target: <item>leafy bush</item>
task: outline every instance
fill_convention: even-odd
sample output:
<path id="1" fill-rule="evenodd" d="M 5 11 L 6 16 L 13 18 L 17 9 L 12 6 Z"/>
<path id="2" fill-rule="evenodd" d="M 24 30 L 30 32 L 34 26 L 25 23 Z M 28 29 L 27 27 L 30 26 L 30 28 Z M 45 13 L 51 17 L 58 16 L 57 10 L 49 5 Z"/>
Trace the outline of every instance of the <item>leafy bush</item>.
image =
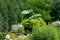
<path id="1" fill-rule="evenodd" d="M 41 25 L 39 26 L 45 25 L 46 25 L 46 24 L 42 18 L 37 18 L 39 19 L 27 19 L 23 20 L 23 22 L 22 23 L 25 29 L 25 31 L 31 32 L 34 25 L 35 26 L 37 24 Z"/>
<path id="2" fill-rule="evenodd" d="M 59 38 L 60 36 L 60 26 L 58 30 L 59 30 Z"/>
<path id="3" fill-rule="evenodd" d="M 0 32 L 0 40 L 4 40 L 5 39 L 6 33 L 4 33 Z"/>
<path id="4" fill-rule="evenodd" d="M 51 9 L 50 11 L 51 7 L 52 4 L 47 2 L 51 2 L 52 1 L 42 0 L 27 0 L 26 3 L 26 9 L 33 9 L 33 13 L 38 14 L 36 13 L 43 15 L 41 17 L 45 20 L 49 20 L 51 18 L 50 13 Z M 29 15 L 30 15 L 30 14 L 29 13 Z"/>
<path id="5" fill-rule="evenodd" d="M 48 26 L 43 26 L 36 28 L 38 27 L 34 28 L 34 29 L 32 33 L 32 40 L 60 40 L 59 37 L 59 33 L 57 29 L 58 28 L 53 27 L 52 25 Z"/>

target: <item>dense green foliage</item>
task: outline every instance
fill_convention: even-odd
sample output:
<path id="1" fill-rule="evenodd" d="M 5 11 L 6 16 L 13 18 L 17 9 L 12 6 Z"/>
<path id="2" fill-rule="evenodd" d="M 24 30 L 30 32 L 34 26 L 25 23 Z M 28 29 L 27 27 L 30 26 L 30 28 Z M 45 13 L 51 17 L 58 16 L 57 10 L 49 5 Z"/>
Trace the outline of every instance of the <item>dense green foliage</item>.
<path id="1" fill-rule="evenodd" d="M 53 25 L 48 25 L 50 23 L 51 24 L 51 22 L 55 24 L 55 22 L 52 22 L 52 21 L 60 20 L 60 0 L 0 0 L 0 40 L 4 40 L 5 37 L 7 32 L 9 34 L 10 33 L 11 38 L 13 38 L 13 39 L 16 38 L 16 36 L 18 36 L 18 37 L 17 37 L 18 39 L 17 40 L 19 39 L 18 37 L 21 37 L 19 36 L 20 34 L 28 34 L 28 33 L 32 33 L 32 40 L 60 40 L 59 38 L 60 38 L 59 34 L 60 35 L 60 26 L 59 25 L 60 25 L 60 21 L 58 21 L 56 22 L 57 24 L 56 24 L 57 26 L 55 27 L 55 25 L 53 26 Z M 17 26 L 15 27 L 15 26 L 13 26 L 13 28 L 12 28 L 12 25 L 15 25 L 15 24 L 18 25 L 19 24 L 19 26 Z M 11 29 L 12 28 L 15 32 L 13 33 L 13 31 Z M 21 25 L 22 25 L 23 28 L 21 28 Z M 17 28 L 18 32 L 16 31 Z M 19 34 L 19 35 L 16 35 L 16 34 Z M 28 37 L 29 38 L 31 35 Z M 20 25 L 20 24 L 22 24 Z M 58 26 L 59 26 L 59 27 Z M 20 28 L 21 28 L 21 29 Z M 14 29 L 15 29 L 15 30 Z M 11 32 L 11 33 L 10 33 Z M 28 39 L 27 40 L 28 40 Z"/>
<path id="2" fill-rule="evenodd" d="M 59 19 L 60 17 L 59 14 L 60 12 L 59 12 L 59 4 L 60 2 L 56 0 L 56 1 L 49 0 L 49 1 L 48 0 L 45 1 L 45 0 L 43 0 L 41 1 L 41 0 L 0 0 L 0 27 L 1 28 L 0 31 L 10 31 L 10 29 L 11 27 L 10 27 L 13 24 L 21 23 L 22 20 L 22 14 L 21 11 L 25 10 L 25 9 L 32 9 L 33 10 L 33 12 L 29 14 L 26 15 L 23 15 L 24 16 L 24 19 L 29 17 L 32 16 L 32 14 L 41 14 L 41 16 L 45 21 L 48 22 L 48 20 L 50 20 L 51 19 L 51 16 L 52 16 L 52 18 L 54 21 L 55 19 Z M 51 16 L 50 16 L 50 13 L 51 13 Z M 51 7 L 53 8 L 51 9 Z M 56 15 L 58 15 L 56 16 Z M 55 3 L 56 2 L 56 3 Z M 58 11 L 57 10 L 58 10 Z M 53 15 L 53 16 L 52 15 Z"/>
<path id="3" fill-rule="evenodd" d="M 31 32 L 33 28 L 34 24 L 35 26 L 36 24 L 41 26 L 46 25 L 46 24 L 42 18 L 38 18 L 36 19 L 27 19 L 23 20 L 23 22 L 22 23 L 25 29 L 25 32 L 30 31 Z"/>
<path id="4" fill-rule="evenodd" d="M 1 31 L 9 31 L 10 29 L 11 24 L 16 24 L 21 22 L 21 12 L 24 8 L 23 5 L 24 7 L 24 3 L 23 2 L 25 1 L 21 0 L 0 0 L 0 23 Z"/>
<path id="5" fill-rule="evenodd" d="M 6 33 L 4 33 L 0 32 L 0 40 L 4 40 L 5 39 Z"/>
<path id="6" fill-rule="evenodd" d="M 44 20 L 48 20 L 52 17 L 50 17 L 50 12 L 51 4 L 49 2 L 48 4 L 46 0 L 27 0 L 26 5 L 26 9 L 33 9 L 33 13 L 36 14 L 38 14 L 36 13 L 43 15 L 41 16 Z"/>
<path id="7" fill-rule="evenodd" d="M 53 21 L 58 20 L 60 20 L 60 0 L 53 0 L 52 6 L 51 10 L 52 9 L 51 13 L 52 19 Z"/>
<path id="8" fill-rule="evenodd" d="M 36 28 L 38 27 L 34 28 L 34 29 L 32 33 L 32 40 L 60 40 L 59 37 L 59 33 L 57 29 L 58 28 L 53 27 L 55 26 L 49 25 L 51 26 L 43 26 Z"/>

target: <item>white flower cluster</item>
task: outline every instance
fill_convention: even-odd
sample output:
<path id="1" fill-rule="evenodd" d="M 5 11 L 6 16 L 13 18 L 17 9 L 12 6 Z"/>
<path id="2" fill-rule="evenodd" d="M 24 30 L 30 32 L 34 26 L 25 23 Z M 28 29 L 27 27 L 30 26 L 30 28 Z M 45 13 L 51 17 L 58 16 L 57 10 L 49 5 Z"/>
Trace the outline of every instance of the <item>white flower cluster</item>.
<path id="1" fill-rule="evenodd" d="M 11 26 L 11 30 L 16 32 L 20 29 L 24 27 L 23 26 L 22 24 L 16 24 Z"/>
<path id="2" fill-rule="evenodd" d="M 56 26 L 60 26 L 60 21 L 56 21 L 54 22 L 51 23 Z"/>
<path id="3" fill-rule="evenodd" d="M 21 35 L 16 38 L 19 38 L 23 40 L 26 38 L 30 38 L 32 36 L 29 34 L 25 35 Z"/>
<path id="4" fill-rule="evenodd" d="M 5 38 L 5 40 L 7 39 L 10 40 L 14 40 L 12 39 L 11 39 L 9 34 L 7 34 Z"/>

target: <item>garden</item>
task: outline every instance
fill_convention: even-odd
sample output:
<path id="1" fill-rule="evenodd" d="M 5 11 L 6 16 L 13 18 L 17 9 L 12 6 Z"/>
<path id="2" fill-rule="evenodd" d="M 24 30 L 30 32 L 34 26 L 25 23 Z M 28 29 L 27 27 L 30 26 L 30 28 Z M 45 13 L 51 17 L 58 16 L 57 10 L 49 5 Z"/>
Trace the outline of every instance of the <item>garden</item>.
<path id="1" fill-rule="evenodd" d="M 0 0 L 0 40 L 60 40 L 60 0 Z"/>

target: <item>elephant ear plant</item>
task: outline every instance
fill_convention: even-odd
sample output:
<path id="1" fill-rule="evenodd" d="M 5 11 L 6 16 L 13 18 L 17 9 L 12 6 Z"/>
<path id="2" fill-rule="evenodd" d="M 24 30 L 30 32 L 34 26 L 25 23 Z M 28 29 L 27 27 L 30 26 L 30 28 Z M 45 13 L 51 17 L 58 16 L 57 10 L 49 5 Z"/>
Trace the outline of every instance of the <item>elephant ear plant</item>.
<path id="1" fill-rule="evenodd" d="M 34 10 L 31 9 L 27 10 L 23 10 L 21 13 L 21 23 L 24 17 L 23 15 L 25 15 L 30 13 Z"/>

